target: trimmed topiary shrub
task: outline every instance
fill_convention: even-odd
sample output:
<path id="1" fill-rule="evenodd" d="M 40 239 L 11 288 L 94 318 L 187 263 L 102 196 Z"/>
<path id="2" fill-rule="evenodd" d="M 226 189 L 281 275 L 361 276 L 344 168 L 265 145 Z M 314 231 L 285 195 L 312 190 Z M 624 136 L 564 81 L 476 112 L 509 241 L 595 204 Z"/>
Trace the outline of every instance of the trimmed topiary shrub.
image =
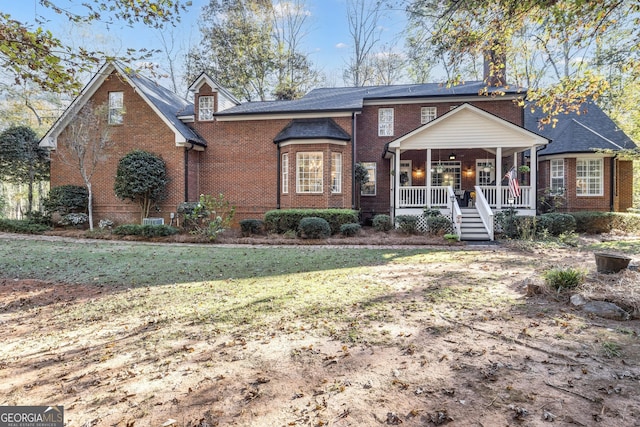
<path id="1" fill-rule="evenodd" d="M 378 214 L 373 217 L 372 224 L 375 231 L 385 232 L 390 231 L 393 227 L 390 216 L 385 214 Z"/>
<path id="2" fill-rule="evenodd" d="M 298 229 L 298 233 L 300 237 L 307 239 L 317 239 L 328 238 L 331 234 L 331 229 L 329 223 L 325 219 L 317 217 L 308 217 L 302 219 L 299 224 Z"/>
<path id="3" fill-rule="evenodd" d="M 43 200 L 43 205 L 46 212 L 50 215 L 54 213 L 57 213 L 63 216 L 69 213 L 76 212 L 86 212 L 88 207 L 88 189 L 82 186 L 70 185 L 64 185 L 62 186 L 54 187 L 50 189 L 48 197 Z"/>
<path id="4" fill-rule="evenodd" d="M 434 235 L 442 235 L 453 232 L 453 228 L 450 219 L 441 215 L 436 216 L 427 216 L 426 220 L 427 224 L 427 233 Z"/>
<path id="5" fill-rule="evenodd" d="M 268 211 L 265 215 L 264 226 L 266 231 L 281 234 L 285 233 L 288 230 L 297 230 L 300 222 L 303 218 L 310 217 L 316 217 L 325 219 L 330 224 L 331 234 L 338 233 L 342 224 L 353 223 L 358 222 L 358 212 L 350 209 L 286 209 L 284 210 L 276 210 Z"/>
<path id="6" fill-rule="evenodd" d="M 406 234 L 416 234 L 418 231 L 418 217 L 413 215 L 399 215 L 395 217 L 395 223 L 397 228 L 402 232 Z"/>
<path id="7" fill-rule="evenodd" d="M 262 220 L 256 219 L 246 219 L 239 222 L 241 230 L 243 236 L 248 236 L 257 234 L 261 234 L 264 228 L 264 224 Z"/>
<path id="8" fill-rule="evenodd" d="M 346 224 L 342 224 L 340 228 L 340 232 L 343 236 L 347 237 L 351 237 L 355 236 L 360 232 L 361 228 L 360 224 L 356 223 L 350 223 Z"/>
<path id="9" fill-rule="evenodd" d="M 570 233 L 576 231 L 576 220 L 571 214 L 555 213 L 547 213 L 540 215 L 537 219 L 537 231 L 541 232 L 546 229 L 552 236 L 558 236 L 563 233 Z"/>

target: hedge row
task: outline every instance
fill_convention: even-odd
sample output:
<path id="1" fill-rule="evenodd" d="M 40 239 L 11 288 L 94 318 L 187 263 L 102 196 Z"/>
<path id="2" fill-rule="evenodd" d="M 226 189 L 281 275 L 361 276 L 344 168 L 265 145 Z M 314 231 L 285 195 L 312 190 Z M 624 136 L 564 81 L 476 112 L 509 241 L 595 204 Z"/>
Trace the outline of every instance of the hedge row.
<path id="1" fill-rule="evenodd" d="M 265 214 L 264 225 L 266 231 L 281 234 L 291 230 L 298 230 L 300 222 L 303 218 L 312 217 L 322 218 L 329 223 L 332 235 L 340 232 L 340 227 L 344 224 L 358 222 L 358 212 L 350 209 L 286 209 L 284 210 L 275 210 L 269 211 Z"/>
<path id="2" fill-rule="evenodd" d="M 636 233 L 640 232 L 640 214 L 613 212 L 576 212 L 571 214 L 576 220 L 576 232 L 596 234 L 607 233 L 615 229 L 621 231 L 629 233 Z"/>
<path id="3" fill-rule="evenodd" d="M 49 226 L 39 223 L 28 220 L 20 220 L 0 219 L 0 231 L 5 232 L 17 233 L 26 234 L 41 234 L 51 229 Z"/>
<path id="4" fill-rule="evenodd" d="M 113 231 L 114 234 L 123 236 L 126 235 L 132 235 L 148 237 L 160 237 L 173 235 L 179 233 L 180 229 L 165 225 L 151 225 L 129 224 L 117 226 Z"/>

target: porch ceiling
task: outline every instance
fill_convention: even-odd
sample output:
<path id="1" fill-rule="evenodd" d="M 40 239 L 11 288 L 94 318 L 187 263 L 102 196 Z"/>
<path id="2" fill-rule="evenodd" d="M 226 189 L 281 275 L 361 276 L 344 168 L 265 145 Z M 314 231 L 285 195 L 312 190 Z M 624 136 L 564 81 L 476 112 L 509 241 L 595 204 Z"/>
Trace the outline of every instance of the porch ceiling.
<path id="1" fill-rule="evenodd" d="M 397 148 L 404 150 L 435 148 L 490 148 L 501 147 L 515 151 L 549 143 L 548 139 L 482 110 L 469 104 L 463 105 L 401 137 L 389 143 L 388 148 L 392 151 Z"/>

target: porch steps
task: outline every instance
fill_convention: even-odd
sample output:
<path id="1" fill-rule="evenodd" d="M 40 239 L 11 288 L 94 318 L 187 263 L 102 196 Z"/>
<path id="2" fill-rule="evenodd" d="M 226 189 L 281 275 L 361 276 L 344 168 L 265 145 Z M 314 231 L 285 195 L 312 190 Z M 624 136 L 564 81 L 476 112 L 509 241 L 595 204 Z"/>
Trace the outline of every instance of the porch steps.
<path id="1" fill-rule="evenodd" d="M 461 230 L 461 241 L 489 241 L 490 237 L 476 208 L 461 208 L 462 215 Z"/>

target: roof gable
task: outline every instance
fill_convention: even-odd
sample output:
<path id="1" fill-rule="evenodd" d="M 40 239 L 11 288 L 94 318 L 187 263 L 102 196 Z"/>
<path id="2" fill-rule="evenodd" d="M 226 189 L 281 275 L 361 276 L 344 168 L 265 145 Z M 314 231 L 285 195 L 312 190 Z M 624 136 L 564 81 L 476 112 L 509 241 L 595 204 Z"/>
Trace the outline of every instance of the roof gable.
<path id="1" fill-rule="evenodd" d="M 202 72 L 190 86 L 188 90 L 198 94 L 201 87 L 206 83 L 214 92 L 218 92 L 228 99 L 229 102 L 236 105 L 240 105 L 241 103 L 232 93 L 223 86 L 216 80 L 210 76 L 206 72 Z"/>
<path id="2" fill-rule="evenodd" d="M 180 145 L 186 143 L 206 146 L 206 142 L 192 129 L 178 119 L 178 113 L 189 108 L 189 102 L 183 99 L 149 79 L 138 74 L 129 72 L 117 63 L 109 62 L 103 65 L 60 117 L 47 132 L 40 142 L 40 146 L 44 147 L 55 148 L 57 144 L 57 139 L 60 134 L 67 126 L 73 118 L 73 114 L 85 105 L 114 71 L 118 73 L 127 83 L 131 85 L 144 100 L 174 133 L 176 144 Z"/>
<path id="3" fill-rule="evenodd" d="M 411 132 L 396 139 L 388 144 L 389 149 L 401 148 L 403 150 L 433 148 L 450 148 L 457 147 L 461 148 L 514 147 L 528 147 L 547 144 L 549 140 L 470 104 L 466 103 L 425 124 Z"/>

